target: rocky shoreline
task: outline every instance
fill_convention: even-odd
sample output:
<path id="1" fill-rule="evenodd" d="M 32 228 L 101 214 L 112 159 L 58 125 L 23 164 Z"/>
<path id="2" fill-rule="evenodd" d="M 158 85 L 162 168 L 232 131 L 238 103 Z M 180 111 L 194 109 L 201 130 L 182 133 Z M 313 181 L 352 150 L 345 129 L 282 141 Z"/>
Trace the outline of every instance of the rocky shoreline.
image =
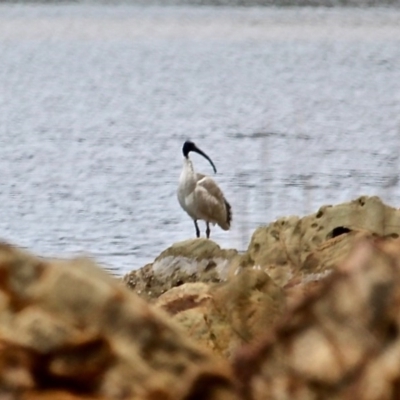
<path id="1" fill-rule="evenodd" d="M 400 397 L 400 302 L 400 210 L 386 205 L 377 197 L 361 197 L 348 203 L 321 207 L 316 213 L 300 218 L 292 215 L 255 230 L 247 250 L 242 254 L 233 249 L 222 249 L 210 239 L 195 239 L 173 244 L 151 263 L 119 280 L 111 277 L 91 261 L 83 258 L 71 260 L 43 260 L 7 244 L 0 245 L 0 399 L 180 399 L 185 400 L 272 399 L 391 399 Z"/>
<path id="2" fill-rule="evenodd" d="M 400 211 L 383 203 L 378 197 L 367 197 L 363 196 L 350 202 L 334 206 L 328 205 L 322 206 L 317 212 L 302 218 L 295 216 L 281 218 L 268 225 L 259 227 L 253 234 L 247 250 L 241 255 L 236 249 L 221 249 L 213 240 L 197 239 L 176 243 L 164 251 L 151 263 L 138 270 L 133 271 L 124 277 L 124 282 L 141 297 L 147 300 L 153 300 L 172 288 L 190 282 L 218 283 L 223 282 L 236 275 L 242 270 L 259 269 L 267 273 L 278 286 L 283 287 L 299 277 L 309 273 L 315 275 L 326 274 L 343 261 L 356 241 L 363 237 L 398 238 L 400 234 Z"/>

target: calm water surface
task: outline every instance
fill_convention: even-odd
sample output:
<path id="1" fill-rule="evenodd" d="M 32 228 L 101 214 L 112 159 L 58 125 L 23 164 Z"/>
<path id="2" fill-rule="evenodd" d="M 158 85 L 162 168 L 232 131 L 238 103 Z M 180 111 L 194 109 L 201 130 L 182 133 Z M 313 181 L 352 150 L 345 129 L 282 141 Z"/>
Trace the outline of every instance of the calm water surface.
<path id="1" fill-rule="evenodd" d="M 45 255 L 69 255 L 83 252 L 92 255 L 106 268 L 119 275 L 144 265 L 175 241 L 191 238 L 195 234 L 192 220 L 178 207 L 176 189 L 181 167 L 181 145 L 189 137 L 212 157 L 218 169 L 216 178 L 234 209 L 234 224 L 231 232 L 212 229 L 212 237 L 223 247 L 245 248 L 254 229 L 283 215 L 311 213 L 321 205 L 345 201 L 362 194 L 378 194 L 395 207 L 400 205 L 400 193 L 398 180 L 400 141 L 400 10 L 215 8 L 64 5 L 11 6 L 2 4 L 0 8 L 0 169 L 0 237 Z M 194 154 L 195 167 L 205 173 L 212 173 L 209 163 Z"/>

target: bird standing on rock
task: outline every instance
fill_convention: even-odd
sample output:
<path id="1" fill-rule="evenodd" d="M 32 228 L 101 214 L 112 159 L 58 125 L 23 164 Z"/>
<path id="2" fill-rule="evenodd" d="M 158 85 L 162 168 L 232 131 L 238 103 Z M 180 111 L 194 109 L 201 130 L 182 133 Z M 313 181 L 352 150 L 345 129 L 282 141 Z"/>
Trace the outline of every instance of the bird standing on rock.
<path id="1" fill-rule="evenodd" d="M 182 150 L 184 158 L 182 171 L 180 176 L 177 194 L 180 205 L 194 221 L 196 232 L 196 237 L 200 237 L 200 230 L 196 220 L 204 220 L 206 223 L 206 237 L 210 238 L 210 223 L 217 224 L 224 230 L 229 230 L 232 218 L 231 207 L 225 198 L 221 190 L 211 177 L 195 172 L 189 156 L 190 151 L 195 152 L 201 155 L 209 161 L 215 173 L 217 172 L 215 165 L 208 155 L 201 150 L 192 141 L 186 141 L 183 146 Z"/>

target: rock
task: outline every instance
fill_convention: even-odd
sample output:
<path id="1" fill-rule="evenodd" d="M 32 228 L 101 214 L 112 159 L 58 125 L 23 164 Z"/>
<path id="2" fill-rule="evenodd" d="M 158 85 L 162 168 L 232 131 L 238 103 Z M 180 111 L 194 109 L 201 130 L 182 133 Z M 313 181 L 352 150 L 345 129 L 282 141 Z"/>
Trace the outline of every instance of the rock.
<path id="1" fill-rule="evenodd" d="M 338 265 L 344 261 L 355 244 L 362 239 L 385 238 L 395 238 L 400 229 L 400 210 L 384 205 L 378 197 L 361 197 L 351 202 L 332 206 L 323 206 L 314 214 L 301 218 L 294 216 L 280 219 L 265 227 L 260 227 L 254 232 L 247 253 L 241 254 L 234 250 L 224 250 L 208 239 L 196 239 L 177 243 L 160 254 L 153 263 L 126 276 L 124 281 L 143 297 L 172 315 L 173 320 L 181 326 L 189 337 L 221 356 L 229 358 L 238 347 L 253 340 L 269 331 L 274 322 L 285 313 L 286 308 L 317 291 Z"/>
<path id="2" fill-rule="evenodd" d="M 197 307 L 201 307 L 204 303 L 208 303 L 212 296 L 209 292 L 210 288 L 208 284 L 200 282 L 194 283 L 186 283 L 171 289 L 159 297 L 154 304 L 155 306 L 164 310 L 171 315 L 175 315 L 183 311 Z"/>
<path id="3" fill-rule="evenodd" d="M 287 304 L 290 305 L 310 293 L 323 284 L 324 279 L 330 276 L 334 269 L 345 260 L 353 247 L 362 239 L 373 239 L 375 236 L 366 231 L 352 231 L 350 232 L 328 240 L 319 246 L 309 254 L 304 262 L 301 266 L 298 271 L 293 272 L 283 287 L 286 296 Z M 271 267 L 267 270 L 270 274 Z"/>
<path id="4" fill-rule="evenodd" d="M 399 398 L 400 366 L 400 240 L 365 240 L 358 244 L 347 259 L 326 279 L 314 290 L 294 304 L 284 318 L 264 340 L 240 350 L 235 361 L 237 376 L 241 383 L 242 395 L 247 399 L 280 399 L 285 398 L 304 400 L 320 398 L 331 400 L 341 399 L 380 400 Z"/>
<path id="5" fill-rule="evenodd" d="M 368 231 L 352 230 L 351 231 L 333 238 L 327 240 L 318 246 L 309 253 L 301 265 L 298 271 L 301 276 L 310 275 L 323 275 L 330 272 L 344 261 L 347 257 L 351 250 L 357 242 L 364 238 L 372 238 L 377 237 L 377 235 Z"/>
<path id="6" fill-rule="evenodd" d="M 174 244 L 159 255 L 152 264 L 147 265 L 141 269 L 132 271 L 124 277 L 124 282 L 140 296 L 148 300 L 152 300 L 157 299 L 160 295 L 173 288 L 188 282 L 220 282 L 226 279 L 231 264 L 234 260 L 238 260 L 239 256 L 237 250 L 223 250 L 214 242 L 207 239 L 202 238 L 184 241 Z"/>
<path id="7" fill-rule="evenodd" d="M 386 205 L 377 197 L 368 197 L 364 196 L 350 202 L 332 206 L 323 206 L 314 214 L 300 218 L 294 216 L 280 219 L 267 226 L 256 229 L 253 235 L 247 251 L 241 261 L 241 267 L 259 266 L 269 274 L 279 286 L 284 286 L 299 275 L 311 273 L 325 273 L 330 271 L 342 261 L 347 256 L 355 241 L 364 236 L 371 236 L 397 238 L 400 234 L 400 210 Z"/>
<path id="8" fill-rule="evenodd" d="M 211 349 L 217 354 L 229 359 L 238 347 L 245 343 L 249 343 L 257 337 L 264 334 L 271 329 L 276 320 L 281 316 L 285 308 L 285 299 L 283 290 L 263 271 L 254 269 L 245 269 L 225 283 L 217 284 L 193 283 L 187 283 L 172 289 L 160 296 L 155 305 L 167 311 L 172 315 L 172 319 L 183 328 L 188 336 L 203 346 Z"/>
<path id="9" fill-rule="evenodd" d="M 400 230 L 399 210 L 386 206 L 377 198 L 362 198 L 335 207 L 325 206 L 311 216 L 285 218 L 256 230 L 246 253 L 241 255 L 235 250 L 224 250 L 210 240 L 198 239 L 177 243 L 159 255 L 153 263 L 126 276 L 124 281 L 149 302 L 141 299 L 88 260 L 80 258 L 70 261 L 40 259 L 6 244 L 0 244 L 0 399 L 51 400 L 200 400 L 271 399 L 381 400 L 398 398 L 400 393 L 400 239 L 395 238 Z M 233 360 L 236 382 L 228 362 L 223 359 Z"/>
<path id="10" fill-rule="evenodd" d="M 6 244 L 0 244 L 0 398 L 43 399 L 63 400 L 116 399 L 142 400 L 147 399 L 205 399 L 224 400 L 237 398 L 232 384 L 229 366 L 194 344 L 170 321 L 166 314 L 146 303 L 88 260 L 84 259 L 50 261 L 37 258 Z"/>
<path id="11" fill-rule="evenodd" d="M 224 250 L 211 240 L 203 239 L 196 239 L 179 242 L 162 252 L 153 262 L 138 270 L 133 271 L 124 277 L 124 282 L 143 298 L 153 301 L 168 290 L 188 282 L 221 282 L 233 276 L 243 268 L 262 268 L 279 286 L 284 287 L 292 281 L 310 274 L 327 275 L 346 257 L 355 242 L 362 237 L 380 237 L 395 238 L 400 236 L 400 210 L 386 205 L 377 197 L 368 197 L 364 196 L 350 202 L 332 206 L 323 206 L 315 213 L 302 218 L 295 216 L 280 219 L 266 226 L 262 226 L 255 230 L 247 250 L 243 255 L 234 250 Z"/>

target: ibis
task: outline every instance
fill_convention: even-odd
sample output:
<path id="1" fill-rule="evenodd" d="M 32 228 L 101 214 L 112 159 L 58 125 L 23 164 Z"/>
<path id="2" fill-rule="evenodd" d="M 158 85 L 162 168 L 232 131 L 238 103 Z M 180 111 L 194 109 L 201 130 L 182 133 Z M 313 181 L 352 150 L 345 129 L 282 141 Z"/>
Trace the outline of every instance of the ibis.
<path id="1" fill-rule="evenodd" d="M 177 196 L 180 204 L 184 211 L 193 219 L 196 232 L 196 237 L 200 237 L 200 230 L 197 221 L 204 220 L 206 224 L 206 237 L 210 238 L 210 224 L 216 224 L 224 230 L 229 230 L 231 225 L 232 216 L 231 207 L 220 188 L 212 178 L 203 174 L 195 172 L 192 162 L 189 157 L 189 152 L 195 152 L 201 155 L 209 161 L 215 173 L 217 172 L 215 165 L 209 156 L 201 150 L 191 141 L 185 141 L 182 148 L 183 156 L 183 166 L 179 181 Z"/>

